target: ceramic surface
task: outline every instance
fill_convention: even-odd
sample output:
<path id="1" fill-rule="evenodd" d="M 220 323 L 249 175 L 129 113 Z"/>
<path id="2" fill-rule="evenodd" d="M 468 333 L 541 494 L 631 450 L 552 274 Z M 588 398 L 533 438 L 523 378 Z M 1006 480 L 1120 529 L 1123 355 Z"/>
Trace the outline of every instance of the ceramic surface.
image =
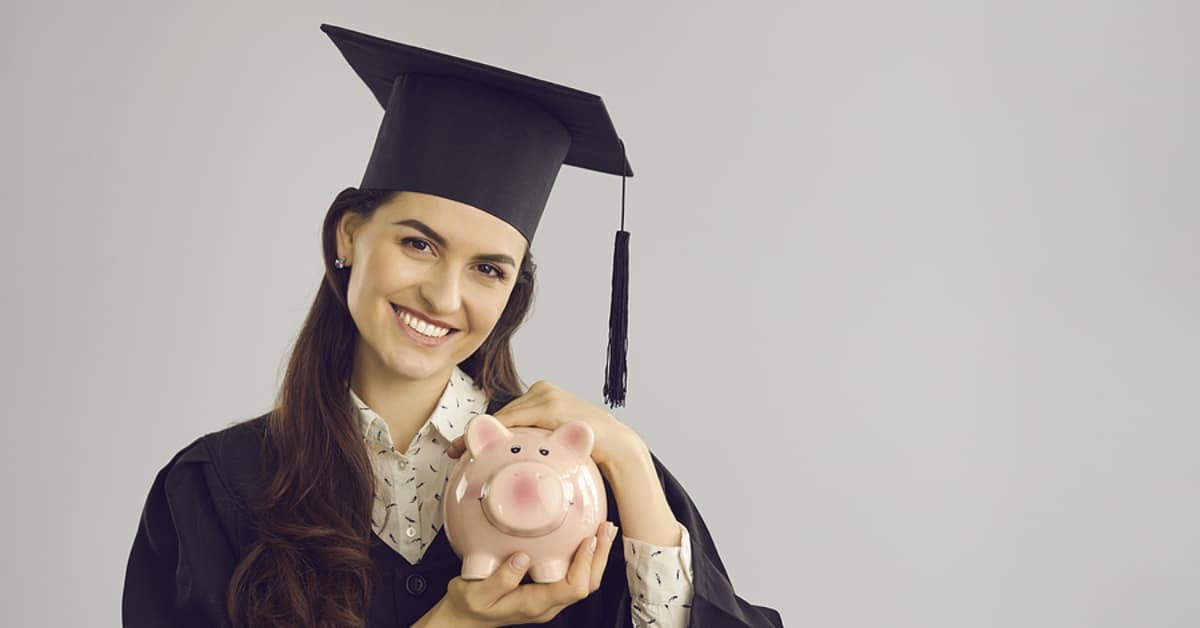
<path id="1" fill-rule="evenodd" d="M 519 550 L 531 555 L 530 578 L 539 584 L 562 580 L 582 540 L 597 533 L 599 525 L 607 519 L 607 497 L 599 470 L 590 457 L 595 435 L 587 423 L 571 422 L 554 431 L 533 427 L 506 427 L 490 414 L 475 415 L 466 428 L 466 450 L 450 474 L 443 502 L 446 536 L 453 550 L 463 559 L 462 578 L 472 580 L 488 578 L 503 561 Z"/>

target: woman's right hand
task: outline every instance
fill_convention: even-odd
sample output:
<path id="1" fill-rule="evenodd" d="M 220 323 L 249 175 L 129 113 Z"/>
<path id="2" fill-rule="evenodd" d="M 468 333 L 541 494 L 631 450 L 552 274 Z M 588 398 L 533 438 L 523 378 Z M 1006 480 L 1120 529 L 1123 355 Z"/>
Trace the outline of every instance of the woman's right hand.
<path id="1" fill-rule="evenodd" d="M 528 556 L 522 552 L 515 553 L 502 563 L 491 576 L 483 580 L 469 581 L 456 576 L 448 584 L 447 593 L 414 627 L 452 626 L 457 627 L 491 628 L 516 624 L 548 622 L 566 607 L 588 596 L 599 588 L 616 533 L 616 527 L 606 521 L 595 537 L 589 537 L 580 544 L 564 579 L 554 583 L 520 584 L 528 569 Z"/>

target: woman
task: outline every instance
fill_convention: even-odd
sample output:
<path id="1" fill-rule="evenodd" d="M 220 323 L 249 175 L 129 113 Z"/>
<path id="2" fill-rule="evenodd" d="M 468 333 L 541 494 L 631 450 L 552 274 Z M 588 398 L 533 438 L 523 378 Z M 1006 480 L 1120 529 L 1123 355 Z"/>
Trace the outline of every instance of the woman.
<path id="1" fill-rule="evenodd" d="M 635 433 L 610 414 L 545 381 L 522 391 L 508 344 L 531 304 L 536 267 L 529 247 L 555 177 L 563 163 L 619 174 L 632 175 L 603 105 L 595 96 L 462 59 L 322 25 L 386 110 L 363 184 L 339 193 L 325 217 L 322 242 L 327 272 L 295 346 L 273 411 L 200 438 L 174 456 L 155 478 L 129 558 L 122 606 L 126 626 L 496 626 L 532 623 L 567 626 L 781 626 L 777 612 L 742 601 L 735 594 L 702 519 L 687 495 Z M 473 414 L 493 413 L 505 426 L 534 425 L 553 429 L 568 419 L 587 421 L 595 433 L 594 459 L 604 475 L 612 521 L 579 546 L 565 580 L 551 584 L 522 584 L 529 557 L 514 554 L 486 580 L 466 581 L 441 529 L 441 497 L 450 466 L 463 453 L 462 429 Z M 620 546 L 624 564 L 609 558 Z"/>

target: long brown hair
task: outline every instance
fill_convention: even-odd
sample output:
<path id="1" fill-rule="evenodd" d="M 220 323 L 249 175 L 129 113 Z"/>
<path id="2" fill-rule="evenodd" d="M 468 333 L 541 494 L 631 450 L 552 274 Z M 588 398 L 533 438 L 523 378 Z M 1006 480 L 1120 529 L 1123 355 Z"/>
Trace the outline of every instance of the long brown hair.
<path id="1" fill-rule="evenodd" d="M 367 453 L 347 396 L 358 331 L 347 307 L 348 271 L 331 265 L 336 253 L 336 228 L 347 210 L 367 219 L 397 191 L 346 189 L 337 195 L 324 219 L 322 242 L 325 275 L 295 343 L 276 401 L 267 419 L 262 451 L 262 480 L 260 492 L 251 508 L 258 537 L 233 572 L 226 599 L 227 610 L 235 626 L 338 628 L 364 626 L 376 574 L 369 554 L 374 480 Z M 460 365 L 494 402 L 505 403 L 523 393 L 510 348 L 510 338 L 527 316 L 532 301 L 536 266 L 528 249 L 505 309 L 485 342 Z"/>

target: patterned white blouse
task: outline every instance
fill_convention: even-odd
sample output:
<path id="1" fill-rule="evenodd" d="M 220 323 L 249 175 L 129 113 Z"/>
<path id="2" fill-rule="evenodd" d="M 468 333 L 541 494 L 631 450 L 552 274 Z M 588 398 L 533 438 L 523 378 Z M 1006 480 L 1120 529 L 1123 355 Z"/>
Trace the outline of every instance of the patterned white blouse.
<path id="1" fill-rule="evenodd" d="M 417 564 L 443 524 L 441 501 L 450 471 L 456 461 L 447 455 L 450 442 L 464 432 L 465 425 L 472 416 L 485 412 L 488 404 L 486 395 L 463 370 L 456 367 L 432 415 L 418 431 L 404 454 L 394 447 L 388 426 L 379 415 L 369 408 L 352 389 L 350 394 L 375 471 L 376 485 L 372 522 L 376 534 L 411 564 Z M 681 545 L 677 547 L 656 546 L 622 535 L 627 581 L 632 594 L 633 626 L 688 626 L 693 595 L 692 559 L 689 533 L 681 523 Z"/>

